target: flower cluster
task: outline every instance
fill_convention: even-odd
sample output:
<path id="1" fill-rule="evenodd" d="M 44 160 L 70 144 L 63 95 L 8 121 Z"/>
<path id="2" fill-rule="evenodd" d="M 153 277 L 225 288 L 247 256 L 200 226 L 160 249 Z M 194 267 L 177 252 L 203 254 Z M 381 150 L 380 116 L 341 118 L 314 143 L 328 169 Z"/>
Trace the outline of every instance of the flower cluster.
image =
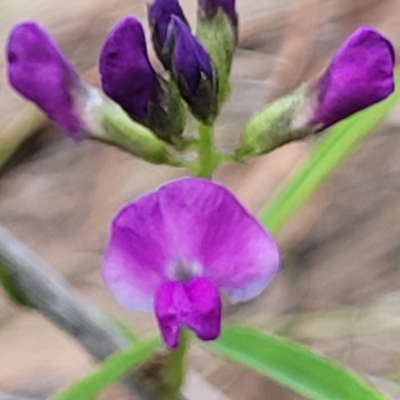
<path id="1" fill-rule="evenodd" d="M 102 87 L 107 96 L 119 104 L 133 120 L 151 129 L 158 137 L 172 144 L 178 142 L 185 125 L 183 99 L 196 117 L 206 123 L 212 123 L 218 112 L 218 88 L 216 71 L 209 55 L 203 46 L 190 31 L 184 14 L 177 0 L 157 0 L 150 6 L 148 15 L 155 50 L 162 63 L 170 73 L 170 79 L 157 74 L 149 61 L 143 28 L 140 22 L 133 17 L 124 18 L 109 34 L 100 53 L 99 66 Z M 9 81 L 16 90 L 28 99 L 34 102 L 69 134 L 77 138 L 83 137 L 83 132 L 92 130 L 87 115 L 87 105 L 99 101 L 89 85 L 84 84 L 72 66 L 61 53 L 57 46 L 43 28 L 31 21 L 16 26 L 9 36 L 7 51 Z M 199 6 L 209 10 L 208 2 L 202 1 Z M 233 11 L 224 4 L 221 9 L 227 9 L 230 16 Z"/>
<path id="2" fill-rule="evenodd" d="M 154 0 L 147 11 L 154 49 L 165 71 L 158 74 L 150 63 L 142 24 L 134 17 L 126 17 L 109 33 L 101 50 L 99 64 L 103 92 L 84 83 L 47 33 L 36 23 L 28 22 L 15 26 L 9 37 L 7 51 L 9 83 L 23 96 L 34 102 L 72 138 L 78 140 L 88 136 L 119 147 L 151 162 L 183 166 L 173 157 L 187 147 L 197 150 L 198 158 L 190 166 L 192 171 L 204 171 L 197 176 L 206 176 L 222 158 L 213 149 L 211 128 L 230 92 L 230 71 L 238 34 L 238 19 L 234 0 L 198 0 L 198 20 L 196 35 L 192 33 L 178 0 Z M 279 252 L 272 238 L 224 186 L 199 178 L 185 178 L 167 184 L 156 191 L 126 205 L 114 219 L 102 269 L 104 280 L 121 303 L 133 310 L 154 311 L 165 343 L 170 348 L 178 347 L 181 328 L 186 326 L 204 341 L 218 338 L 221 328 L 222 294 L 232 303 L 247 301 L 259 295 L 277 272 L 279 264 Z M 268 105 L 249 120 L 241 137 L 240 146 L 231 157 L 242 160 L 269 152 L 285 143 L 318 133 L 352 114 L 388 97 L 394 90 L 394 51 L 389 41 L 370 27 L 359 27 L 342 45 L 321 77 Z M 185 104 L 200 124 L 197 139 L 189 144 L 183 137 L 185 125 Z"/>

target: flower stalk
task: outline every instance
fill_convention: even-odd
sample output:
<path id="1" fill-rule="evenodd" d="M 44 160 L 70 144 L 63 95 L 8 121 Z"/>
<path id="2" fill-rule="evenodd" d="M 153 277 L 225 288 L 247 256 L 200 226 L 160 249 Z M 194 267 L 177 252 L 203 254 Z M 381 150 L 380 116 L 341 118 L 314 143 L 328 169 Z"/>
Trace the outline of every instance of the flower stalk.
<path id="1" fill-rule="evenodd" d="M 170 389 L 171 396 L 166 398 L 166 400 L 173 399 L 179 399 L 180 389 L 183 383 L 185 372 L 185 356 L 187 352 L 190 341 L 190 333 L 186 329 L 182 329 L 180 334 L 178 347 L 174 351 L 170 352 L 167 361 L 167 366 L 165 375 L 166 385 Z"/>
<path id="2" fill-rule="evenodd" d="M 201 122 L 199 122 L 198 127 L 198 163 L 197 168 L 194 172 L 195 176 L 211 179 L 213 173 L 217 166 L 218 162 L 217 156 L 214 149 L 213 130 L 213 126 L 208 125 Z"/>
<path id="3" fill-rule="evenodd" d="M 90 136 L 90 138 L 116 146 L 132 154 L 156 164 L 165 164 L 177 166 L 183 166 L 177 153 L 172 152 L 161 139 L 157 138 L 148 128 L 130 119 L 126 113 L 115 103 L 109 101 L 107 107 L 103 107 L 97 111 L 97 115 L 100 121 L 101 129 L 98 130 L 99 134 Z"/>

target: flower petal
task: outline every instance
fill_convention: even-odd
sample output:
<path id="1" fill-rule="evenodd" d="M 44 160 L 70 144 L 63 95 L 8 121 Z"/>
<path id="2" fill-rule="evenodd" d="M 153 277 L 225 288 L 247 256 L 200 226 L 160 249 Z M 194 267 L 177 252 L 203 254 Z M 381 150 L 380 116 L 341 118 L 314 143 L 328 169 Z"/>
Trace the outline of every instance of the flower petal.
<path id="1" fill-rule="evenodd" d="M 253 217 L 245 210 L 231 193 L 222 186 L 207 180 L 191 178 L 185 178 L 170 183 L 162 187 L 159 191 L 160 202 L 169 234 L 173 240 L 182 261 L 192 276 L 204 276 L 212 282 L 227 295 L 232 303 L 246 301 L 260 294 L 275 274 L 279 265 L 279 254 L 276 244 L 270 236 Z M 179 279 L 179 270 L 176 275 L 171 279 Z"/>
<path id="2" fill-rule="evenodd" d="M 149 102 L 157 102 L 159 87 L 156 75 L 148 59 L 144 33 L 141 23 L 133 17 L 128 17 L 123 20 L 111 31 L 106 40 L 101 51 L 99 65 L 103 90 L 107 95 L 118 103 L 135 119 L 141 121 L 147 117 Z"/>
<path id="3" fill-rule="evenodd" d="M 56 44 L 44 30 L 37 23 L 28 22 L 16 26 L 10 34 L 7 49 L 7 56 L 9 65 L 8 74 L 11 85 L 21 94 L 28 99 L 34 102 L 53 120 L 72 136 L 78 139 L 78 133 L 84 130 L 84 125 L 79 117 L 77 107 L 78 97 L 86 95 L 85 87 L 73 67 L 64 57 L 59 50 Z"/>
<path id="4" fill-rule="evenodd" d="M 217 289 L 215 285 L 207 279 L 202 276 L 197 278 L 193 278 L 184 283 L 184 288 L 191 307 L 188 310 L 180 305 L 180 316 L 182 323 L 195 332 L 200 339 L 205 340 L 214 340 L 219 336 L 221 329 L 221 325 L 222 303 Z"/>
<path id="5" fill-rule="evenodd" d="M 394 51 L 390 42 L 377 32 L 369 27 L 364 26 L 357 29 L 342 45 L 337 52 L 325 74 L 318 80 L 314 87 L 317 92 L 316 109 L 311 121 L 312 124 L 321 125 L 321 130 L 375 103 L 384 99 L 394 91 Z"/>
<path id="6" fill-rule="evenodd" d="M 158 201 L 157 191 L 143 197 L 136 201 L 129 204 L 122 209 L 114 219 L 111 230 L 111 236 L 104 257 L 102 271 L 104 280 L 117 299 L 131 310 L 148 311 L 152 309 L 156 290 L 162 283 L 168 280 L 166 273 L 168 265 L 176 258 L 173 244 L 165 226 L 163 212 Z"/>
<path id="7" fill-rule="evenodd" d="M 195 332 L 200 339 L 205 340 L 214 340 L 219 336 L 221 328 L 221 315 L 222 305 L 216 286 L 205 278 L 200 277 L 191 279 L 185 282 L 169 282 L 162 284 L 157 291 L 155 305 L 155 310 L 159 326 L 164 340 L 168 347 L 172 348 L 176 348 L 178 344 L 181 325 L 184 325 Z"/>
<path id="8" fill-rule="evenodd" d="M 164 341 L 169 348 L 177 348 L 179 341 L 179 337 L 181 326 L 179 315 L 179 301 L 187 302 L 184 290 L 183 285 L 178 282 L 166 282 L 158 288 L 155 300 L 155 311 L 159 327 Z"/>

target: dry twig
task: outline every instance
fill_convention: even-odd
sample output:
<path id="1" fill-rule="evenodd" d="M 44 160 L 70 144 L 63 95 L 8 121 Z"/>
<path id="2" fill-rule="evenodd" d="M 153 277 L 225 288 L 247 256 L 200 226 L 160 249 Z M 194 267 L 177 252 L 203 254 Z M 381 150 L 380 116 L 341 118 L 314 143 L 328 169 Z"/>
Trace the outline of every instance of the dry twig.
<path id="1" fill-rule="evenodd" d="M 24 296 L 34 308 L 75 339 L 98 361 L 102 361 L 115 352 L 124 349 L 128 343 L 127 338 L 114 327 L 110 323 L 103 315 L 83 301 L 66 280 L 55 271 L 43 260 L 21 242 L 6 229 L 0 225 L 0 266 L 4 268 L 15 286 Z M 139 383 L 129 379 L 124 382 L 133 393 L 143 400 L 149 400 L 154 398 L 143 390 Z"/>

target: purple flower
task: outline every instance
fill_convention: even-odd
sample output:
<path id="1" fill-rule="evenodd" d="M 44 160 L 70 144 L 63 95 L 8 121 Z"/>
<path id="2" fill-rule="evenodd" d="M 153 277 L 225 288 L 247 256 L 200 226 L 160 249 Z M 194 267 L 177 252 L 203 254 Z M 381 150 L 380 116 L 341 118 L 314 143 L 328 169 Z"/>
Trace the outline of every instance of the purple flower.
<path id="1" fill-rule="evenodd" d="M 170 65 L 170 56 L 168 46 L 165 48 L 168 36 L 168 31 L 172 16 L 174 15 L 178 17 L 187 24 L 182 8 L 177 0 L 155 0 L 148 10 L 148 18 L 152 33 L 153 44 L 158 57 L 163 64 L 165 68 L 169 69 Z"/>
<path id="2" fill-rule="evenodd" d="M 159 189 L 125 206 L 114 219 L 109 242 L 103 261 L 103 278 L 119 301 L 132 310 L 149 311 L 154 307 L 161 333 L 168 347 L 175 348 L 178 344 L 180 328 L 184 325 L 191 329 L 203 340 L 211 340 L 217 338 L 220 332 L 221 316 L 221 306 L 220 293 L 225 294 L 232 303 L 246 301 L 260 294 L 276 273 L 279 262 L 278 249 L 273 240 L 250 214 L 242 207 L 231 193 L 222 186 L 207 180 L 192 178 L 184 178 L 167 184 Z"/>
<path id="3" fill-rule="evenodd" d="M 235 7 L 235 0 L 198 0 L 198 5 L 201 12 L 208 19 L 213 19 L 216 15 L 219 9 L 230 19 L 233 26 L 237 28 L 238 19 Z"/>
<path id="4" fill-rule="evenodd" d="M 394 79 L 393 75 L 394 63 L 394 51 L 391 43 L 377 32 L 369 27 L 360 27 L 350 35 L 338 50 L 326 72 L 310 89 L 315 97 L 315 108 L 310 123 L 317 126 L 319 131 L 328 127 L 358 111 L 384 99 L 394 91 Z"/>
<path id="5" fill-rule="evenodd" d="M 10 34 L 7 47 L 8 73 L 10 84 L 22 95 L 36 104 L 53 120 L 75 139 L 79 139 L 79 133 L 84 130 L 84 124 L 79 116 L 79 106 L 86 95 L 86 88 L 72 66 L 64 57 L 51 37 L 37 24 L 33 22 L 27 22 L 16 26 Z"/>
<path id="6" fill-rule="evenodd" d="M 151 65 L 148 58 L 144 33 L 140 22 L 132 17 L 128 17 L 120 22 L 108 36 L 101 51 L 99 65 L 102 86 L 104 91 L 108 96 L 121 105 L 124 110 L 134 119 L 141 121 L 147 118 L 150 102 L 156 103 L 159 101 L 160 89 L 156 74 Z"/>

